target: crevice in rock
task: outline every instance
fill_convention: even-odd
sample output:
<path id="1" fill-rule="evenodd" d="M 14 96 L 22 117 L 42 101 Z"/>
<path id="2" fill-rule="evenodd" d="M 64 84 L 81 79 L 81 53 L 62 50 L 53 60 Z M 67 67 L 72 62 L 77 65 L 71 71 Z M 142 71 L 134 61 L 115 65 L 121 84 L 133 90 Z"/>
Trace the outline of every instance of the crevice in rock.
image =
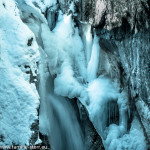
<path id="1" fill-rule="evenodd" d="M 31 46 L 33 41 L 33 37 L 32 36 L 29 40 L 28 38 L 28 42 L 27 45 L 30 46 Z"/>

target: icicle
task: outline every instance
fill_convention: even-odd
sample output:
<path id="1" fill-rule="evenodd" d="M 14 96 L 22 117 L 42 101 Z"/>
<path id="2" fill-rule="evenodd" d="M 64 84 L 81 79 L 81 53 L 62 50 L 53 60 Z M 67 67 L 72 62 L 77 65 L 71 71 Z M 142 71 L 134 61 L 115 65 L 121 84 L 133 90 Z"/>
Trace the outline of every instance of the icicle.
<path id="1" fill-rule="evenodd" d="M 91 28 L 91 24 L 82 24 L 83 34 L 82 36 L 84 37 L 82 37 L 85 49 L 85 54 L 86 62 L 86 66 L 87 66 L 90 59 L 91 52 L 92 48 L 92 39 Z"/>
<path id="2" fill-rule="evenodd" d="M 96 37 L 96 32 L 94 35 L 94 39 L 93 43 L 91 56 L 90 60 L 88 64 L 87 70 L 88 80 L 89 82 L 95 79 L 96 79 L 97 75 L 98 68 L 99 62 L 99 53 L 100 49 L 99 44 L 99 40 L 97 36 Z"/>

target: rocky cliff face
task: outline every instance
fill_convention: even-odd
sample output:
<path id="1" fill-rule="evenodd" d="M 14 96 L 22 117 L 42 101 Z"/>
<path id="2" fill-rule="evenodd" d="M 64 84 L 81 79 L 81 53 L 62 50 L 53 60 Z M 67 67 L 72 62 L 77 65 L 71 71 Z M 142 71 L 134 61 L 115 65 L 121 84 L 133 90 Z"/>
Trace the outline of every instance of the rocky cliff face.
<path id="1" fill-rule="evenodd" d="M 130 0 L 123 1 L 119 0 L 78 0 L 77 3 L 77 4 L 79 8 L 81 20 L 85 21 L 90 22 L 95 26 L 101 25 L 104 24 L 104 28 L 110 30 L 114 28 L 119 27 L 123 24 L 123 19 L 126 19 L 132 29 L 138 30 L 141 26 L 148 28 L 149 12 L 149 8 L 150 2 L 147 0 L 134 0 L 136 1 Z"/>
<path id="2" fill-rule="evenodd" d="M 113 30 L 109 32 L 103 29 L 104 30 L 100 30 L 98 29 L 97 31 L 100 36 L 101 37 L 99 42 L 101 46 L 104 51 L 103 55 L 107 55 L 108 61 L 110 64 L 110 72 L 108 72 L 104 69 L 111 77 L 111 78 L 115 79 L 116 78 L 120 84 L 121 90 L 125 89 L 128 94 L 129 106 L 130 104 L 131 118 L 130 118 L 132 121 L 132 116 L 137 115 L 143 127 L 148 141 L 149 141 L 150 137 L 149 136 L 149 111 L 150 101 L 149 96 L 150 78 L 149 80 L 150 74 L 150 61 L 149 57 L 150 51 L 149 44 L 150 36 L 149 38 L 150 33 L 149 30 L 144 28 L 140 30 L 137 34 L 133 33 L 126 21 L 123 26 L 119 28 Z"/>

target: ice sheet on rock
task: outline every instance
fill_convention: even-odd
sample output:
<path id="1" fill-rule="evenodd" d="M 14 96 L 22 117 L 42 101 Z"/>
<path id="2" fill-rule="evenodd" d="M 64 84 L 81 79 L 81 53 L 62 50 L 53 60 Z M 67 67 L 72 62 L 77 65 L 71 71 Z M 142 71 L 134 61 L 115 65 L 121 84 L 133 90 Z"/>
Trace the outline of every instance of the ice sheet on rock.
<path id="1" fill-rule="evenodd" d="M 31 136 L 32 132 L 30 128 L 35 119 L 37 119 L 37 110 L 36 110 L 39 104 L 38 97 L 39 99 L 38 94 L 35 88 L 35 85 L 31 84 L 30 84 L 24 79 L 23 74 L 19 69 L 15 69 L 5 67 L 7 68 L 1 68 L 0 74 L 1 78 L 0 79 L 0 112 L 1 115 L 0 120 L 0 132 L 3 137 L 3 141 L 5 142 L 0 142 L 0 145 L 12 145 L 12 142 L 20 145 L 29 144 L 29 140 Z"/>

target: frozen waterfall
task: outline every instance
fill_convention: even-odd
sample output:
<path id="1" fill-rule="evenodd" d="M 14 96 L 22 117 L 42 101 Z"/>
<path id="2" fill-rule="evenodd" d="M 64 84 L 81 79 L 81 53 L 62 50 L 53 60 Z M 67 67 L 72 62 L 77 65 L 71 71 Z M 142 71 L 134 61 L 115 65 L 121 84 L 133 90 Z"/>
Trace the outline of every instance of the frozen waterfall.
<path id="1" fill-rule="evenodd" d="M 80 125 L 68 100 L 68 99 L 78 98 L 88 111 L 89 117 L 98 133 L 101 137 L 106 150 L 111 146 L 114 148 L 113 141 L 126 133 L 127 129 L 127 100 L 126 95 L 118 93 L 117 85 L 107 78 L 99 74 L 100 52 L 99 39 L 89 24 L 85 23 L 82 24 L 82 36 L 80 36 L 78 28 L 74 26 L 72 15 L 65 15 L 59 12 L 58 20 L 55 27 L 52 32 L 46 24 L 41 25 L 43 43 L 45 52 L 40 52 L 43 56 L 43 60 L 41 60 L 40 75 L 41 108 L 40 109 L 40 128 L 41 132 L 48 135 L 50 143 L 55 150 L 83 150 L 85 147 L 82 133 Z M 91 36 L 93 32 L 95 36 Z"/>

